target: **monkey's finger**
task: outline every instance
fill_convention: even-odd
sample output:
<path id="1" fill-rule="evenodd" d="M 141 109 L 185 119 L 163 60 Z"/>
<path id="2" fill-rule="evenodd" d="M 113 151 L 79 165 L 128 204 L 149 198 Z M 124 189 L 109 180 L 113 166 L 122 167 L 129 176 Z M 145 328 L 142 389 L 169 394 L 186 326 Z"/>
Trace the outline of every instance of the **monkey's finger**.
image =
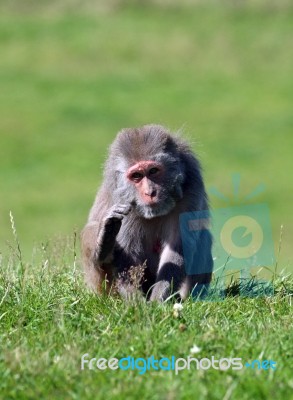
<path id="1" fill-rule="evenodd" d="M 129 205 L 120 205 L 116 207 L 113 211 L 116 213 L 122 214 L 124 215 L 128 215 L 130 212 L 132 207 L 129 203 Z"/>
<path id="2" fill-rule="evenodd" d="M 115 222 L 116 221 L 122 221 L 124 217 L 124 215 L 123 214 L 119 214 L 113 213 L 113 214 L 105 219 L 105 225 L 109 225 Z"/>

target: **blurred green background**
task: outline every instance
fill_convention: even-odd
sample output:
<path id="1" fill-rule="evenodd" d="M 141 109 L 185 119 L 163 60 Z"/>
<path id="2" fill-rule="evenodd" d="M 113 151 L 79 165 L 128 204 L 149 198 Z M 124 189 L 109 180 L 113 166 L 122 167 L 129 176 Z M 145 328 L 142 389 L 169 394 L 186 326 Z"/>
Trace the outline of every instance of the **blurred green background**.
<path id="1" fill-rule="evenodd" d="M 183 129 L 203 163 L 207 187 L 215 187 L 232 200 L 232 173 L 241 173 L 240 200 L 262 182 L 266 187 L 265 192 L 249 203 L 267 202 L 271 211 L 274 238 L 277 250 L 281 224 L 284 224 L 280 264 L 288 268 L 292 259 L 291 246 L 293 231 L 292 151 L 293 147 L 292 116 L 293 6 L 289 1 L 191 1 L 118 1 L 32 1 L 0 1 L 0 252 L 5 253 L 12 238 L 9 216 L 10 209 L 14 216 L 20 241 L 26 257 L 30 257 L 34 244 L 52 238 L 71 234 L 83 226 L 102 175 L 102 166 L 110 143 L 120 129 L 154 122 L 168 126 L 172 130 Z M 228 204 L 211 195 L 212 207 L 223 207 Z"/>

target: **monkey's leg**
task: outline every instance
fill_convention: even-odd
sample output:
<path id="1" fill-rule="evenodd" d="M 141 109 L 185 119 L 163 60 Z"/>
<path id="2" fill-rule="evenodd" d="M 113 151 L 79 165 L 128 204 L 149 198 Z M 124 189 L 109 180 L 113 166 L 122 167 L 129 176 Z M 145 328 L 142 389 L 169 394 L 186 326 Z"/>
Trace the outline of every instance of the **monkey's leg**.
<path id="1" fill-rule="evenodd" d="M 111 280 L 111 276 L 106 277 L 106 272 L 100 267 L 95 258 L 96 247 L 97 243 L 97 233 L 99 230 L 99 224 L 94 222 L 89 222 L 83 230 L 81 236 L 82 252 L 85 280 L 88 287 L 95 292 L 101 294 L 103 291 L 103 282 Z M 112 274 L 110 271 L 108 275 Z"/>
<path id="2" fill-rule="evenodd" d="M 203 230 L 199 232 L 198 238 L 190 250 L 190 255 L 192 255 L 189 262 L 185 264 L 185 267 L 187 275 L 185 280 L 180 290 L 180 295 L 184 300 L 190 294 L 195 299 L 203 299 L 208 293 L 209 287 L 212 277 L 213 266 L 212 249 L 212 238 L 211 233 L 207 230 Z"/>
<path id="3" fill-rule="evenodd" d="M 93 265 L 85 265 L 85 280 L 87 284 L 88 287 L 96 293 L 98 294 L 102 294 L 104 293 L 108 294 L 111 290 L 113 283 L 113 274 L 111 268 L 109 268 L 107 272 L 104 270 L 100 268 Z"/>
<path id="4" fill-rule="evenodd" d="M 157 274 L 156 282 L 152 290 L 150 298 L 151 301 L 164 301 L 173 293 L 179 292 L 181 286 L 183 282 L 185 277 L 184 262 L 183 257 L 180 251 L 177 251 L 168 245 L 164 249 L 162 254 L 160 263 Z"/>

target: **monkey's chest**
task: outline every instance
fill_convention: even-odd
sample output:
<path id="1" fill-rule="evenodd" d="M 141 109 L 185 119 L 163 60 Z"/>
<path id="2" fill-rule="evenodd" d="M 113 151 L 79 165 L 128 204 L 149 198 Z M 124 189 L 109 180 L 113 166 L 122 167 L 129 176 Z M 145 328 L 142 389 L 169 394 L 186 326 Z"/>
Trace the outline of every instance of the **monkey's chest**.
<path id="1" fill-rule="evenodd" d="M 155 254 L 160 254 L 162 250 L 162 243 L 160 239 L 156 239 L 156 240 L 153 244 L 152 252 Z"/>

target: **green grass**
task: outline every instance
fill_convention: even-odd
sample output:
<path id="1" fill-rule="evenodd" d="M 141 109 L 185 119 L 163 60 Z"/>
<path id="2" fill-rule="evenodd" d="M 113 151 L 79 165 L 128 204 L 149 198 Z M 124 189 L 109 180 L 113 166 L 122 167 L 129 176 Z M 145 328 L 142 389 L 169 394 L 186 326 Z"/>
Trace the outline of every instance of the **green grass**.
<path id="1" fill-rule="evenodd" d="M 110 0 L 106 2 L 46 1 L 0 1 L 0 344 L 0 399 L 60 398 L 65 399 L 191 399 L 292 399 L 292 278 L 280 273 L 282 269 L 293 270 L 291 242 L 293 230 L 291 171 L 293 167 L 292 104 L 292 4 L 285 0 L 235 2 L 203 1 L 130 1 Z M 270 206 L 274 242 L 278 251 L 280 226 L 284 225 L 277 274 L 274 281 L 275 295 L 271 297 L 249 298 L 229 296 L 222 302 L 185 302 L 180 318 L 174 318 L 172 304 L 156 305 L 143 302 L 125 303 L 118 299 L 94 297 L 85 290 L 80 267 L 78 233 L 86 220 L 88 211 L 102 176 L 102 166 L 107 150 L 117 131 L 126 126 L 136 126 L 152 122 L 161 123 L 175 130 L 184 127 L 185 134 L 202 161 L 207 187 L 216 187 L 236 205 L 261 182 L 267 191 L 247 204 L 265 202 Z M 187 357 L 193 345 L 201 347 L 199 357 L 241 357 L 244 361 L 271 359 L 277 362 L 277 371 L 182 371 L 177 377 L 171 372 L 149 372 L 141 377 L 137 371 L 80 371 L 81 354 L 88 353 L 93 357 Z M 236 171 L 242 175 L 240 200 L 233 199 L 231 177 Z M 10 209 L 16 222 L 21 248 L 17 246 L 11 227 Z M 210 196 L 213 208 L 226 206 L 218 197 Z"/>
<path id="2" fill-rule="evenodd" d="M 45 247 L 35 250 L 40 262 L 20 265 L 17 248 L 8 263 L 2 261 L 0 280 L 0 341 L 1 345 L 0 368 L 1 377 L 0 392 L 3 399 L 50 399 L 54 398 L 71 399 L 174 399 L 268 399 L 273 393 L 275 399 L 292 399 L 292 327 L 292 302 L 293 284 L 292 277 L 274 279 L 275 293 L 272 297 L 247 298 L 229 295 L 223 301 L 199 302 L 186 301 L 179 316 L 174 315 L 173 303 L 158 305 L 139 300 L 126 302 L 116 298 L 95 297 L 85 290 L 79 267 L 76 263 L 75 248 L 76 244 L 74 237 L 66 242 L 50 243 Z M 194 344 L 202 350 L 193 357 L 202 358 L 242 358 L 243 364 L 258 359 L 276 361 L 277 371 L 244 369 L 239 371 L 198 371 L 194 367 L 189 371 L 182 371 L 176 376 L 173 371 L 149 371 L 143 376 L 137 371 L 115 371 L 81 370 L 81 355 L 88 353 L 93 358 L 154 357 L 158 359 L 165 357 L 187 358 Z"/>

